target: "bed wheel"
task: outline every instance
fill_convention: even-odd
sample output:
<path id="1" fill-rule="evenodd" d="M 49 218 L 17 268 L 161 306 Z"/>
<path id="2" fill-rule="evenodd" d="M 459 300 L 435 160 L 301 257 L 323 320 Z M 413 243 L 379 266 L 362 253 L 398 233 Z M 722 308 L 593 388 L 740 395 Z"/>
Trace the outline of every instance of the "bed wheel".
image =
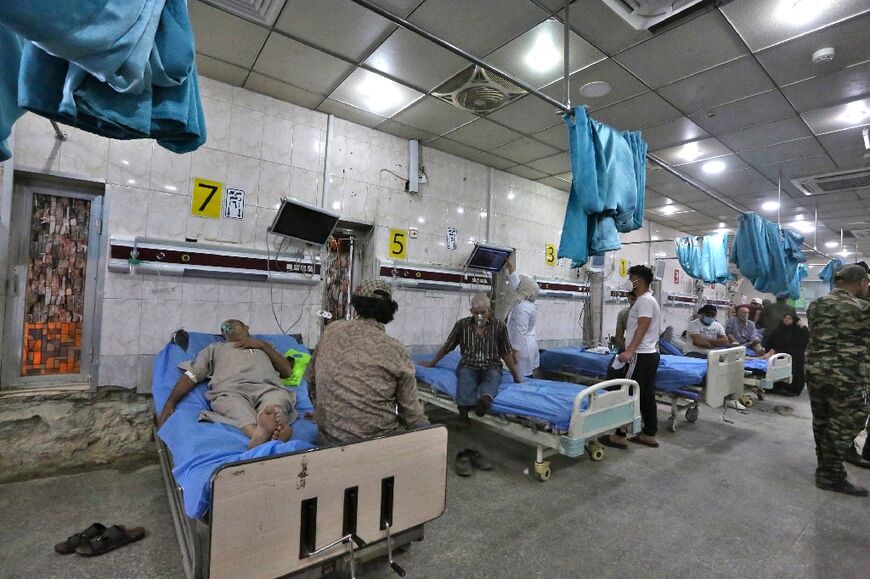
<path id="1" fill-rule="evenodd" d="M 748 408 L 753 406 L 754 402 L 751 396 L 747 395 L 742 395 L 739 400 L 742 405 Z"/>
<path id="2" fill-rule="evenodd" d="M 757 392 L 757 397 L 759 401 L 761 401 L 765 399 L 765 395 L 763 391 L 759 388 Z"/>
<path id="3" fill-rule="evenodd" d="M 673 416 L 671 416 L 668 420 L 668 430 L 671 432 L 676 432 L 677 430 L 677 425 L 678 421 L 677 417 Z"/>
<path id="4" fill-rule="evenodd" d="M 534 466 L 535 475 L 538 481 L 543 482 L 547 481 L 551 475 L 550 461 L 544 461 L 540 463 L 536 462 Z"/>
<path id="5" fill-rule="evenodd" d="M 604 446 L 596 441 L 590 442 L 587 446 L 587 451 L 589 456 L 592 461 L 600 461 L 604 459 L 605 455 L 605 451 Z"/>
<path id="6" fill-rule="evenodd" d="M 698 407 L 691 407 L 687 409 L 686 408 L 685 417 L 688 422 L 696 422 L 699 417 L 699 411 Z"/>

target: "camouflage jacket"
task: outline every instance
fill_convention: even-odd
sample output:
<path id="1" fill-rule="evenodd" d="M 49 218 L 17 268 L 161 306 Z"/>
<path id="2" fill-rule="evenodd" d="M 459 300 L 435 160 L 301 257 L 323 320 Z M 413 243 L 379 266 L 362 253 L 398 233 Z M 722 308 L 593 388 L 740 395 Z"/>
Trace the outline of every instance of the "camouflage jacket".
<path id="1" fill-rule="evenodd" d="M 810 330 L 810 339 L 806 355 L 807 366 L 817 369 L 837 369 L 851 375 L 855 372 L 865 381 L 869 380 L 868 346 L 870 342 L 870 301 L 856 297 L 844 289 L 833 289 L 831 293 L 812 302 L 807 311 L 807 317 Z"/>

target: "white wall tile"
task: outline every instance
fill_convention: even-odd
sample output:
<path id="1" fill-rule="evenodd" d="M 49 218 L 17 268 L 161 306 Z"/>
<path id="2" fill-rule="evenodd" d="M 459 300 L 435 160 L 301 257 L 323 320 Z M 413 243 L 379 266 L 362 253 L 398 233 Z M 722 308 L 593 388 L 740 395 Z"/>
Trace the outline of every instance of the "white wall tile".
<path id="1" fill-rule="evenodd" d="M 132 300 L 137 300 L 142 298 L 143 292 L 143 276 L 140 274 L 130 274 L 118 273 L 105 271 L 103 295 L 104 298 L 118 298 Z"/>
<path id="2" fill-rule="evenodd" d="M 215 303 L 219 301 L 220 297 L 220 293 L 219 280 L 215 279 L 191 277 L 184 277 L 182 283 L 182 299 L 185 303 L 200 302 L 210 302 Z"/>
<path id="3" fill-rule="evenodd" d="M 150 194 L 149 190 L 110 184 L 106 189 L 106 202 L 105 219 L 108 224 L 108 231 L 110 236 L 120 235 L 127 236 L 143 235 L 147 229 L 148 213 Z"/>
<path id="4" fill-rule="evenodd" d="M 138 381 L 138 355 L 104 355 L 100 356 L 99 360 L 98 381 L 98 386 L 115 386 L 132 389 L 136 388 Z"/>
<path id="5" fill-rule="evenodd" d="M 163 274 L 158 275 L 154 274 L 147 274 L 142 277 L 141 297 L 145 300 L 153 300 L 176 301 L 182 300 L 183 296 L 182 285 L 184 279 L 180 276 L 175 276 Z"/>
<path id="6" fill-rule="evenodd" d="M 70 127 L 64 127 L 68 139 L 61 144 L 60 171 L 79 177 L 105 180 L 108 172 L 108 153 L 109 139 Z"/>
<path id="7" fill-rule="evenodd" d="M 321 194 L 321 173 L 313 171 L 292 167 L 290 171 L 290 181 L 288 193 L 292 197 L 304 202 L 318 206 Z"/>
<path id="8" fill-rule="evenodd" d="M 141 301 L 132 299 L 104 299 L 102 305 L 102 321 L 100 351 L 100 355 L 126 355 L 138 353 L 138 345 L 140 321 Z"/>
<path id="9" fill-rule="evenodd" d="M 142 303 L 138 350 L 138 354 L 156 354 L 169 340 L 172 333 L 181 327 L 181 320 L 182 302 L 177 300 L 161 300 L 144 300 Z"/>
<path id="10" fill-rule="evenodd" d="M 57 140 L 49 121 L 32 113 L 25 113 L 14 126 L 15 137 L 14 142 L 14 162 L 16 166 L 24 166 L 46 171 L 60 171 L 60 155 L 62 142 Z"/>
<path id="11" fill-rule="evenodd" d="M 224 151 L 229 150 L 230 126 L 232 106 L 230 102 L 219 100 L 213 98 L 203 97 L 202 102 L 207 128 L 207 140 L 205 146 L 209 148 Z"/>
<path id="12" fill-rule="evenodd" d="M 109 145 L 109 155 L 108 182 L 123 185 L 145 187 L 149 186 L 151 171 L 152 143 L 148 140 L 141 139 L 139 140 L 110 140 Z"/>
<path id="13" fill-rule="evenodd" d="M 291 164 L 293 137 L 293 123 L 289 120 L 267 114 L 264 118 L 262 140 L 262 159 L 271 162 L 287 165 Z"/>
<path id="14" fill-rule="evenodd" d="M 201 93 L 203 97 L 208 97 L 228 102 L 232 102 L 233 94 L 233 87 L 227 84 L 208 78 L 199 75 L 198 79 Z"/>
<path id="15" fill-rule="evenodd" d="M 180 241 L 184 241 L 188 215 L 190 211 L 190 197 L 155 191 L 151 191 L 149 195 L 148 218 L 146 233 L 147 237 Z"/>
<path id="16" fill-rule="evenodd" d="M 263 124 L 264 116 L 262 112 L 256 111 L 243 107 L 233 105 L 230 124 L 230 133 L 228 151 L 232 153 L 259 158 L 261 157 L 263 133 Z"/>
<path id="17" fill-rule="evenodd" d="M 192 301 L 185 298 L 181 314 L 181 324 L 184 329 L 188 331 L 211 333 L 219 333 L 219 328 L 218 313 L 215 301 Z"/>
<path id="18" fill-rule="evenodd" d="M 260 168 L 259 187 L 257 195 L 257 205 L 261 207 L 275 209 L 279 207 L 281 198 L 292 194 L 291 181 L 291 167 L 266 161 L 261 161 Z"/>
<path id="19" fill-rule="evenodd" d="M 151 189 L 175 193 L 183 195 L 191 195 L 191 167 L 192 153 L 182 154 L 180 155 L 169 151 L 153 143 L 152 149 L 150 185 Z"/>
<path id="20" fill-rule="evenodd" d="M 228 159 L 226 152 L 204 147 L 202 147 L 192 153 L 190 179 L 198 178 L 221 182 L 226 182 Z"/>
<path id="21" fill-rule="evenodd" d="M 297 122 L 293 128 L 293 148 L 291 158 L 291 162 L 292 166 L 313 171 L 322 171 L 324 150 L 325 131 Z"/>

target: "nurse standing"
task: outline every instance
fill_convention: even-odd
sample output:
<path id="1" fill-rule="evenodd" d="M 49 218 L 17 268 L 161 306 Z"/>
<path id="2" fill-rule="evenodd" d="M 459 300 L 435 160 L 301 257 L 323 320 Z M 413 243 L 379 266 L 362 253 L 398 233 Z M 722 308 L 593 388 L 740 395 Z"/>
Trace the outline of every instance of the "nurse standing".
<path id="1" fill-rule="evenodd" d="M 515 351 L 517 369 L 521 376 L 530 377 L 539 365 L 539 352 L 535 332 L 537 309 L 535 302 L 540 287 L 532 278 L 516 273 L 512 255 L 507 264 L 509 275 L 509 282 L 515 293 L 515 299 L 508 310 L 507 319 L 507 328 L 510 341 Z"/>

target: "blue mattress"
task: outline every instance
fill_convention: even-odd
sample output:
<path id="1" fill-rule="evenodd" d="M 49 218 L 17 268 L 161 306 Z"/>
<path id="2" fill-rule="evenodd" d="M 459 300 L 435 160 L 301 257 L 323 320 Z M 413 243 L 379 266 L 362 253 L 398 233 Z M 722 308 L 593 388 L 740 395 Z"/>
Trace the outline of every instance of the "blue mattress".
<path id="1" fill-rule="evenodd" d="M 612 358 L 611 354 L 596 354 L 577 347 L 564 347 L 543 351 L 540 356 L 540 366 L 543 370 L 554 371 L 570 371 L 586 376 L 601 378 L 605 377 Z M 707 360 L 684 356 L 662 355 L 656 378 L 656 390 L 669 392 L 690 386 L 697 386 L 703 383 L 707 370 Z M 765 373 L 767 369 L 767 360 L 746 358 L 744 368 L 751 371 Z"/>
<path id="2" fill-rule="evenodd" d="M 239 430 L 229 425 L 197 421 L 200 411 L 210 409 L 205 394 L 207 387 L 205 382 L 199 384 L 176 406 L 176 410 L 158 431 L 158 435 L 170 450 L 174 464 L 173 476 L 183 490 L 184 509 L 188 517 L 195 518 L 203 516 L 210 507 L 211 478 L 216 469 L 224 463 L 273 455 L 284 454 L 313 448 L 317 433 L 316 423 L 302 418 L 304 414 L 313 410 L 305 381 L 298 387 L 296 407 L 299 417 L 293 425 L 293 436 L 289 442 L 270 441 L 251 449 L 247 448 L 248 438 Z M 191 333 L 187 352 L 171 342 L 156 355 L 153 368 L 152 389 L 158 415 L 162 409 L 181 373 L 177 365 L 183 361 L 193 359 L 207 344 L 223 339 L 213 334 Z M 261 335 L 257 338 L 268 341 L 281 353 L 291 348 L 308 351 L 292 338 L 284 335 Z"/>
<path id="3" fill-rule="evenodd" d="M 515 384 L 509 372 L 503 370 L 502 381 L 498 394 L 492 404 L 490 413 L 500 415 L 509 415 L 544 420 L 557 431 L 566 431 L 569 425 L 574 400 L 577 394 L 588 386 L 555 381 L 536 379 L 527 379 L 521 384 Z M 416 364 L 416 375 L 418 379 L 430 385 L 437 391 L 455 398 L 457 384 L 456 371 L 461 355 L 454 351 L 445 356 L 435 368 L 426 368 Z M 585 410 L 588 405 L 588 398 L 585 398 L 580 410 Z M 429 357 L 421 356 L 417 360 L 429 359 Z"/>

